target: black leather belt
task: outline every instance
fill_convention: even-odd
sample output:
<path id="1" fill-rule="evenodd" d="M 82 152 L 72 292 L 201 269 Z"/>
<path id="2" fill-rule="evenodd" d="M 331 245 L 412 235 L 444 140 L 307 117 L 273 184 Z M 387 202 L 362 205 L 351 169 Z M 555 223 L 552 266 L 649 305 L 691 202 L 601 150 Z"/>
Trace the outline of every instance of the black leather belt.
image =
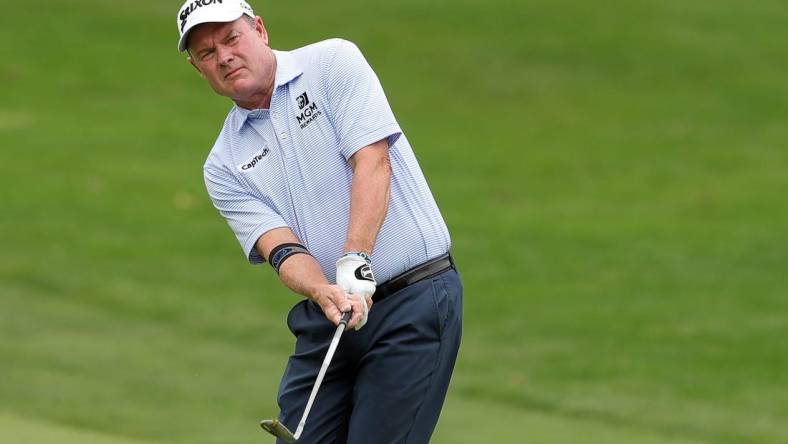
<path id="1" fill-rule="evenodd" d="M 418 282 L 435 276 L 453 267 L 454 262 L 449 252 L 445 254 L 433 259 L 404 272 L 377 286 L 376 290 L 372 298 L 374 302 L 378 302 L 404 288 Z"/>

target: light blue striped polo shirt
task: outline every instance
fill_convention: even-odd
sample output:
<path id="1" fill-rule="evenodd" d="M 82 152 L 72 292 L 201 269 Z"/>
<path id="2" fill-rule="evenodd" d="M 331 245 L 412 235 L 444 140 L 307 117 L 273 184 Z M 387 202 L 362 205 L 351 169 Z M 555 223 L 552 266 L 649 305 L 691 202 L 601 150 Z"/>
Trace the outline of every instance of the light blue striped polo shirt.
<path id="1" fill-rule="evenodd" d="M 409 143 L 396 121 L 377 77 L 354 43 L 339 39 L 331 39 L 288 52 L 274 51 L 277 62 L 274 89 L 269 110 L 248 110 L 235 106 L 230 110 L 220 134 L 205 163 L 204 176 L 208 192 L 215 206 L 226 220 L 252 264 L 264 262 L 254 247 L 259 237 L 273 228 L 289 227 L 316 258 L 330 282 L 335 282 L 335 262 L 342 255 L 348 227 L 352 173 L 348 160 L 359 149 L 383 139 L 389 140 L 392 178 L 389 208 L 372 253 L 372 267 L 378 282 L 383 282 L 410 268 L 447 252 L 450 246 L 449 233 Z"/>

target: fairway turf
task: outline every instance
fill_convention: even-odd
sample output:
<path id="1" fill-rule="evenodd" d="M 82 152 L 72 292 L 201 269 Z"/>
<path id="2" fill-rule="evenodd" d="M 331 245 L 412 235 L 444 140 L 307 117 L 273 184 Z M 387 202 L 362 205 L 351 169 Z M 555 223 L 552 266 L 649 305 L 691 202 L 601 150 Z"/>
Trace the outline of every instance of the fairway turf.
<path id="1" fill-rule="evenodd" d="M 778 444 L 788 442 L 788 309 L 785 271 L 788 260 L 788 82 L 788 10 L 781 1 L 643 1 L 590 3 L 578 1 L 405 1 L 374 6 L 358 1 L 284 3 L 251 1 L 267 24 L 273 48 L 289 49 L 334 36 L 357 42 L 379 75 L 396 114 L 411 142 L 452 233 L 454 253 L 465 283 L 465 329 L 460 357 L 433 443 Z M 269 267 L 248 267 L 234 238 L 206 197 L 200 169 L 230 104 L 212 93 L 176 49 L 175 13 L 181 2 L 34 1 L 5 4 L 0 107 L 0 443 L 212 444 L 270 442 L 257 420 L 277 414 L 276 388 L 294 340 L 285 326 L 285 312 L 297 299 L 281 287 Z"/>
<path id="2" fill-rule="evenodd" d="M 132 440 L 117 436 L 82 431 L 49 423 L 34 422 L 30 420 L 0 414 L 0 442 L 4 443 L 27 444 L 158 444 L 151 441 Z"/>

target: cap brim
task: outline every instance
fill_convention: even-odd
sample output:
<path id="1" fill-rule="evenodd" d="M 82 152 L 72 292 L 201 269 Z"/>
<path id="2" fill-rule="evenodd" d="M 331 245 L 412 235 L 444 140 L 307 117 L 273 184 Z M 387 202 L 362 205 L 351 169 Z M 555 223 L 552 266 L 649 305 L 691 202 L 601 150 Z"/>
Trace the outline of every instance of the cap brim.
<path id="1" fill-rule="evenodd" d="M 204 23 L 222 23 L 231 22 L 236 20 L 247 12 L 241 10 L 217 12 L 207 8 L 201 8 L 196 10 L 189 19 L 189 22 L 180 38 L 178 46 L 179 52 L 185 52 L 189 34 L 192 29 L 197 26 Z"/>

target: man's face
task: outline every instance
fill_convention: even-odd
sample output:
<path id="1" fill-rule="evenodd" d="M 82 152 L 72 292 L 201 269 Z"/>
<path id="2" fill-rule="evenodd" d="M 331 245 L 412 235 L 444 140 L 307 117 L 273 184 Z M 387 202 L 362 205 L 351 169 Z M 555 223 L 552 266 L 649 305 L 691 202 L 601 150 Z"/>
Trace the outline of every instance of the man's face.
<path id="1" fill-rule="evenodd" d="M 275 66 L 273 54 L 268 46 L 268 37 L 261 19 L 257 17 L 253 28 L 244 16 L 234 22 L 222 23 L 206 23 L 198 26 L 190 32 L 188 43 L 190 62 L 208 82 L 216 93 L 230 98 L 238 102 L 251 102 L 255 96 L 271 87 L 268 83 L 272 83 Z"/>

